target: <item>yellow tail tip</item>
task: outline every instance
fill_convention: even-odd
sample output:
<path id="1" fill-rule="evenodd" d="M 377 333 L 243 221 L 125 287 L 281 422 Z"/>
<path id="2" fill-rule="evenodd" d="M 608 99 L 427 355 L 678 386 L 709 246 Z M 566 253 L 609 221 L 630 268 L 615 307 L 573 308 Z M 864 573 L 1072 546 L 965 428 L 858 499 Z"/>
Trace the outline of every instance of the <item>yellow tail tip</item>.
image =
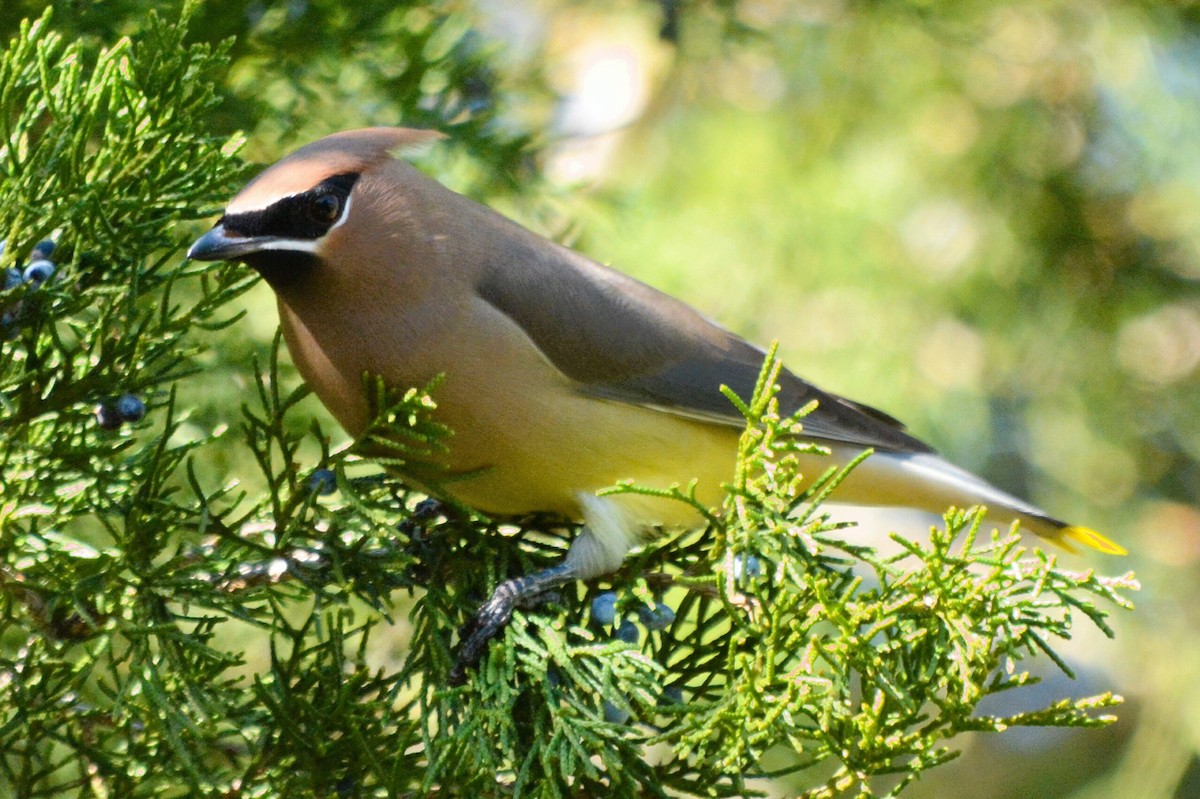
<path id="1" fill-rule="evenodd" d="M 1062 529 L 1060 533 L 1065 543 L 1069 542 L 1081 544 L 1104 553 L 1112 555 L 1128 555 L 1128 550 L 1094 530 L 1090 528 L 1079 526 L 1067 526 Z"/>

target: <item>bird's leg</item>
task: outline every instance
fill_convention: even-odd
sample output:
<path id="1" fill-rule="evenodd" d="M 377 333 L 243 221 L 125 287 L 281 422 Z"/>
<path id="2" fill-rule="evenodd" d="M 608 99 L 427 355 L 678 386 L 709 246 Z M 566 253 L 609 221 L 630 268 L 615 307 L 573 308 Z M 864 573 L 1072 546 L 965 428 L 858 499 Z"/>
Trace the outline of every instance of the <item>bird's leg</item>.
<path id="1" fill-rule="evenodd" d="M 635 528 L 621 508 L 613 499 L 582 493 L 579 498 L 586 524 L 572 543 L 562 563 L 542 571 L 508 580 L 497 586 L 491 597 L 459 631 L 460 644 L 457 661 L 450 674 L 450 683 L 456 685 L 465 683 L 467 672 L 477 667 L 491 639 L 509 622 L 514 607 L 531 605 L 545 597 L 547 592 L 572 581 L 588 579 L 612 572 L 619 568 L 626 554 L 637 541 Z"/>
<path id="2" fill-rule="evenodd" d="M 476 669 L 491 640 L 510 621 L 514 608 L 531 606 L 544 599 L 546 594 L 559 586 L 579 578 L 580 574 L 568 559 L 561 563 L 541 571 L 507 580 L 497 586 L 491 596 L 459 630 L 460 644 L 456 663 L 450 674 L 449 680 L 452 685 L 461 685 L 466 681 L 467 671 Z"/>

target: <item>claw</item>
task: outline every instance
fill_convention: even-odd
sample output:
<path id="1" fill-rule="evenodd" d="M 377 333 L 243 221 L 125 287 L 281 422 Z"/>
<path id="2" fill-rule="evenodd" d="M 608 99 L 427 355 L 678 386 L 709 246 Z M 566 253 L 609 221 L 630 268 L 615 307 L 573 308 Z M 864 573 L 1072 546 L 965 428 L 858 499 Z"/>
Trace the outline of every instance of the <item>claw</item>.
<path id="1" fill-rule="evenodd" d="M 492 597 L 480 607 L 472 617 L 458 631 L 460 644 L 456 663 L 449 675 L 450 684 L 456 686 L 466 683 L 467 673 L 477 668 L 492 638 L 502 630 L 511 619 L 512 612 L 516 604 L 516 596 L 505 589 L 510 589 L 514 581 L 508 581 L 498 586 Z"/>

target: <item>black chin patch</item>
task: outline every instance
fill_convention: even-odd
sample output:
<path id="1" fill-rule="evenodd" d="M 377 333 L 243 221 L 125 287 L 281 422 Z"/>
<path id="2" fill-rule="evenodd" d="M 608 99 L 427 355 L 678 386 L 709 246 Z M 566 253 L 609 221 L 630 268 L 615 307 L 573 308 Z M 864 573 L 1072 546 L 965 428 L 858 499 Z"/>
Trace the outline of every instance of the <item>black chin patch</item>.
<path id="1" fill-rule="evenodd" d="M 321 260 L 314 254 L 296 251 L 278 250 L 264 250 L 242 257 L 244 262 L 263 276 L 270 286 L 277 291 L 306 279 L 316 270 Z"/>

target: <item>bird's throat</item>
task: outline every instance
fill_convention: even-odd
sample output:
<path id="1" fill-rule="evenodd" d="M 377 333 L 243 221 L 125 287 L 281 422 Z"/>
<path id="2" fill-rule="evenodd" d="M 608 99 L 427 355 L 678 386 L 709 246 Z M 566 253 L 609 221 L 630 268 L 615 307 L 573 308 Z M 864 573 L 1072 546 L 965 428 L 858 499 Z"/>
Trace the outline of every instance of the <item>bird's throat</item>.
<path id="1" fill-rule="evenodd" d="M 307 281 L 316 270 L 320 263 L 319 258 L 311 253 L 281 250 L 265 250 L 244 257 L 245 263 L 258 272 L 276 292 L 293 288 L 298 284 Z"/>

